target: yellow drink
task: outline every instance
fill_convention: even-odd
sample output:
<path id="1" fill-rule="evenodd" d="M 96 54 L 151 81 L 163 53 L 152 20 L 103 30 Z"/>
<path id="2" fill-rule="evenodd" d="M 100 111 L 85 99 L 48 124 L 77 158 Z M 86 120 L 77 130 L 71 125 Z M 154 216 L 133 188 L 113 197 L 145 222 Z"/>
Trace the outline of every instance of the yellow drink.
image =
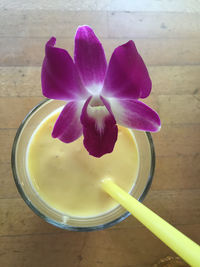
<path id="1" fill-rule="evenodd" d="M 35 190 L 45 203 L 57 210 L 71 216 L 84 217 L 96 216 L 109 211 L 119 205 L 101 190 L 100 183 L 106 176 L 111 178 L 121 187 L 128 192 L 131 190 L 137 178 L 139 166 L 139 158 L 138 151 L 134 136 L 131 131 L 123 127 L 119 127 L 119 132 L 118 139 L 113 152 L 111 154 L 107 154 L 100 158 L 95 158 L 89 155 L 83 145 L 83 137 L 70 144 L 66 144 L 57 139 L 51 138 L 51 133 L 55 122 L 60 112 L 55 112 L 49 115 L 37 128 L 30 139 L 27 151 L 27 169 L 30 179 Z"/>

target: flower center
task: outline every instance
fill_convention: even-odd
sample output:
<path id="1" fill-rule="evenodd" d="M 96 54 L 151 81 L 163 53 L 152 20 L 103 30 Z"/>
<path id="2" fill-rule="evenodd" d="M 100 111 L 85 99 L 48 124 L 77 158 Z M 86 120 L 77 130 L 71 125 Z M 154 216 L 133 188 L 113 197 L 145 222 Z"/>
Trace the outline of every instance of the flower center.
<path id="1" fill-rule="evenodd" d="M 100 84 L 95 84 L 97 83 L 93 84 L 87 87 L 88 92 L 93 95 L 97 94 L 101 94 L 100 93 L 102 90 L 102 84 L 98 83 Z"/>
<path id="2" fill-rule="evenodd" d="M 92 107 L 104 106 L 104 105 L 99 95 L 94 95 L 90 101 L 89 105 Z"/>

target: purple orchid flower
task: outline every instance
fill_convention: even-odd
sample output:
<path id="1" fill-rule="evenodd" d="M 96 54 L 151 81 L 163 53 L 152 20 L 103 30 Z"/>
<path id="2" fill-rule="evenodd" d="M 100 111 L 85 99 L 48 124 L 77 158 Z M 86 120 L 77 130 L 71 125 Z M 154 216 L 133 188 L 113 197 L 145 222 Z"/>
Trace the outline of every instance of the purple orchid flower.
<path id="1" fill-rule="evenodd" d="M 46 44 L 45 51 L 45 56 L 42 68 L 42 85 L 43 95 L 52 99 L 65 100 L 67 103 L 58 118 L 53 129 L 52 136 L 66 143 L 72 142 L 78 138 L 83 134 L 84 138 L 84 145 L 90 154 L 96 157 L 100 157 L 105 154 L 112 152 L 117 139 L 118 131 L 117 124 L 143 131 L 150 131 L 154 132 L 160 130 L 160 120 L 158 114 L 149 107 L 137 99 L 142 98 L 146 98 L 150 93 L 152 84 L 146 67 L 142 59 L 137 50 L 133 41 L 129 41 L 115 49 L 112 55 L 108 67 L 106 60 L 103 47 L 91 28 L 88 26 L 80 26 L 77 30 L 75 38 L 74 62 L 66 50 L 54 46 L 56 42 L 56 38 L 52 37 Z"/>

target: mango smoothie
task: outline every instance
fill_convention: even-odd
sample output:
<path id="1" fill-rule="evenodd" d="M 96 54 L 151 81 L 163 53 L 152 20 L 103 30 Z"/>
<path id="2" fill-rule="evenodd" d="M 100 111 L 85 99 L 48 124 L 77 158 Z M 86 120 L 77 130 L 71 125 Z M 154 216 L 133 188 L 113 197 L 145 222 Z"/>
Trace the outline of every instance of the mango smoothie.
<path id="1" fill-rule="evenodd" d="M 68 144 L 64 143 L 57 139 L 53 139 L 51 135 L 52 130 L 59 113 L 58 109 L 52 113 L 42 121 L 33 134 L 29 142 L 26 154 L 26 166 L 30 181 L 34 189 L 41 199 L 48 205 L 54 209 L 70 216 L 81 217 L 90 217 L 97 216 L 110 211 L 118 205 L 115 201 L 110 198 L 107 194 L 103 192 L 100 186 L 102 179 L 109 177 L 121 187 L 129 193 L 132 189 L 137 178 L 139 166 L 139 159 L 138 150 L 134 135 L 129 129 L 119 126 L 118 139 L 113 152 L 100 158 L 96 158 L 89 155 L 83 145 L 83 139 L 82 137 L 72 143 Z"/>

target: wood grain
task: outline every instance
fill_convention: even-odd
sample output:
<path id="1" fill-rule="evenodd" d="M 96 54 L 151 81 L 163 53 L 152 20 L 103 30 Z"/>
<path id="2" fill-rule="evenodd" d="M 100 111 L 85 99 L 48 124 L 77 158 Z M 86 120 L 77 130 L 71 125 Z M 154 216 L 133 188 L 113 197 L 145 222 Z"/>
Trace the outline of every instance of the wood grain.
<path id="1" fill-rule="evenodd" d="M 0 152 L 1 150 L 0 157 L 0 163 L 10 163 L 11 155 L 12 146 L 16 132 L 17 129 L 0 129 Z"/>
<path id="2" fill-rule="evenodd" d="M 158 1 L 150 0 L 138 1 L 126 0 L 122 5 L 121 1 L 116 0 L 112 1 L 108 0 L 100 0 L 102 1 L 97 1 L 97 6 L 96 8 L 101 10 L 122 11 L 128 11 L 128 12 L 132 11 L 137 12 L 135 11 L 156 12 L 174 12 L 195 13 L 199 13 L 200 5 L 199 1 L 193 0 L 188 1 L 186 0 L 166 0 Z M 90 7 L 92 6 L 91 4 Z"/>
<path id="3" fill-rule="evenodd" d="M 120 45 L 127 42 L 129 39 L 134 40 L 139 51 L 148 65 L 183 65 L 183 66 L 200 64 L 200 38 L 192 38 L 188 39 L 184 38 L 180 39 L 167 38 L 163 39 L 155 38 L 136 38 L 135 35 L 131 34 L 124 38 L 100 38 L 106 53 L 107 59 L 108 61 L 112 53 L 115 48 Z M 44 55 L 44 48 L 45 44 L 52 35 L 56 35 L 57 39 L 56 46 L 67 49 L 69 53 L 73 56 L 74 44 L 74 31 L 72 37 L 73 38 L 65 38 L 58 36 L 54 33 L 51 34 L 46 37 L 37 38 L 25 37 L 0 37 L 0 44 L 1 48 L 0 53 L 1 60 L 0 61 L 0 66 L 41 66 Z"/>
<path id="4" fill-rule="evenodd" d="M 0 113 L 0 128 L 18 128 L 23 119 L 31 109 L 41 102 L 45 98 L 43 97 L 3 97 L 5 98 L 0 98 L 0 108 L 1 106 Z M 8 107 L 12 107 L 12 109 L 8 109 Z M 6 120 L 3 119 L 6 118 Z"/>
<path id="5" fill-rule="evenodd" d="M 168 95 L 164 96 L 160 95 L 162 96 L 158 96 L 159 108 L 160 115 L 163 120 L 164 125 L 165 124 L 199 124 L 200 122 L 200 95 Z"/>
<path id="6" fill-rule="evenodd" d="M 108 17 L 109 37 L 119 37 L 117 38 L 127 37 L 131 35 L 135 38 L 189 38 L 193 38 L 198 36 L 200 28 L 200 18 L 199 14 L 173 13 L 158 12 L 160 13 L 152 12 L 145 13 L 143 12 L 130 13 L 122 12 L 113 12 Z"/>
<path id="7" fill-rule="evenodd" d="M 156 162 L 156 168 L 155 175 L 153 180 L 152 189 L 159 190 L 172 190 L 175 188 L 180 190 L 183 189 L 200 189 L 200 181 L 199 177 L 200 169 L 200 154 L 198 153 L 191 156 L 184 155 L 174 156 L 165 156 L 157 157 Z"/>
<path id="8" fill-rule="evenodd" d="M 85 10 L 98 10 L 103 11 L 101 10 L 116 11 L 145 11 L 147 12 L 152 11 L 161 12 L 159 11 L 172 12 L 197 13 L 199 13 L 200 4 L 199 1 L 193 0 L 188 1 L 186 0 L 164 0 L 157 2 L 153 0 L 148 0 L 138 1 L 126 0 L 122 5 L 122 2 L 118 0 L 100 0 L 102 1 L 92 0 L 93 1 L 87 0 L 83 1 L 79 0 L 76 1 L 72 0 L 64 1 L 66 0 L 60 0 L 56 2 L 56 4 L 54 0 L 49 0 L 48 3 L 44 1 L 36 0 L 31 0 L 27 2 L 26 0 L 9 0 L 11 1 L 2 0 L 0 4 L 0 8 L 5 9 L 14 9 L 18 10 L 31 9 L 38 9 L 38 7 L 41 9 L 56 9 L 76 11 Z"/>
<path id="9" fill-rule="evenodd" d="M 199 154 L 200 148 L 200 125 L 186 125 L 180 124 L 178 125 L 162 125 L 162 129 L 159 133 L 159 135 L 157 134 L 153 134 L 153 135 L 156 151 L 157 156 L 177 156 L 175 157 L 182 156 L 194 156 L 198 154 Z"/>
<path id="10" fill-rule="evenodd" d="M 40 79 L 41 72 L 41 68 L 39 67 L 0 67 L 0 73 L 1 87 L 0 96 L 3 97 L 11 97 L 16 96 L 14 97 L 28 96 L 32 97 L 33 96 L 42 96 L 41 87 L 41 77 Z"/>
<path id="11" fill-rule="evenodd" d="M 73 37 L 75 33 L 78 26 L 87 24 L 94 28 L 97 34 L 102 37 L 108 37 L 107 16 L 107 12 L 103 12 L 93 11 L 95 12 L 82 11 L 78 12 L 62 10 L 21 10 L 20 12 L 16 12 L 15 9 L 10 9 L 8 10 L 4 10 L 0 18 L 0 25 L 2 25 L 0 29 L 0 35 L 7 37 L 11 36 L 14 37 L 46 37 L 48 38 L 52 36 L 63 37 Z"/>
<path id="12" fill-rule="evenodd" d="M 12 175 L 11 166 L 10 162 L 8 163 L 0 163 L 0 199 L 7 198 L 18 198 L 20 197 L 17 191 L 17 189 L 15 185 L 14 180 Z"/>
<path id="13" fill-rule="evenodd" d="M 147 65 L 153 84 L 151 96 L 142 100 L 157 111 L 161 117 L 162 127 L 160 132 L 152 134 L 156 151 L 156 167 L 152 186 L 144 202 L 150 208 L 183 232 L 196 242 L 200 243 L 200 95 L 200 2 L 195 0 L 166 0 L 156 1 L 150 0 L 132 1 L 104 0 L 100 1 L 94 0 L 78 1 L 68 0 L 49 1 L 1 0 L 0 6 L 0 152 L 0 267 L 52 267 L 56 266 L 83 267 L 151 267 L 167 256 L 175 254 L 132 217 L 106 230 L 88 233 L 78 233 L 65 231 L 48 224 L 33 213 L 20 197 L 13 180 L 10 161 L 13 140 L 19 125 L 27 113 L 42 100 L 40 76 L 46 41 L 52 36 L 56 36 L 57 40 L 56 46 L 67 49 L 73 58 L 75 32 L 78 25 L 88 24 L 94 28 L 95 32 L 102 42 L 108 61 L 115 48 L 131 39 L 135 41 L 138 50 Z"/>
<path id="14" fill-rule="evenodd" d="M 65 263 L 69 266 L 75 266 L 80 260 L 78 256 L 84 243 L 84 238 L 87 233 L 79 233 L 70 232 L 66 233 L 49 235 L 23 236 L 0 237 L 1 265 L 9 267 L 18 266 L 28 266 L 32 267 L 39 266 L 55 266 L 55 261 L 57 266 L 63 266 L 64 260 L 65 258 Z"/>
<path id="15" fill-rule="evenodd" d="M 199 95 L 200 93 L 200 74 L 199 76 L 200 70 L 200 66 L 198 65 L 194 65 L 196 66 L 164 66 L 150 67 L 149 70 L 151 77 L 153 85 L 152 91 L 157 95 L 187 95 Z"/>
<path id="16" fill-rule="evenodd" d="M 116 12 L 92 11 L 94 12 L 82 11 L 78 12 L 61 10 L 22 10 L 16 13 L 14 9 L 8 9 L 10 10 L 5 10 L 0 18 L 0 23 L 2 26 L 0 29 L 0 35 L 7 37 L 11 36 L 18 37 L 48 37 L 52 35 L 66 37 L 73 37 L 77 27 L 81 25 L 87 24 L 94 28 L 97 34 L 102 37 L 122 38 L 132 36 L 135 38 L 161 38 L 193 38 L 198 35 L 200 28 L 200 19 L 199 14 L 180 13 L 154 12 L 150 12 L 146 13 L 142 12 Z"/>
<path id="17" fill-rule="evenodd" d="M 66 266 L 77 266 L 86 267 L 90 266 L 95 267 L 104 266 L 108 267 L 112 266 L 121 267 L 136 267 L 151 266 L 161 258 L 174 254 L 168 247 L 163 244 L 144 227 L 138 227 L 135 229 L 120 230 L 115 228 L 99 232 L 83 233 L 66 232 L 46 234 L 11 236 L 0 237 L 0 241 L 1 261 L 3 266 L 13 267 L 16 262 L 21 266 L 25 266 L 34 267 L 39 265 L 42 266 L 54 267 L 56 261 L 56 266 L 62 267 L 65 259 L 66 262 Z M 196 234 L 200 229 L 200 225 L 184 225 L 177 228 L 197 242 L 199 243 L 200 239 Z"/>

